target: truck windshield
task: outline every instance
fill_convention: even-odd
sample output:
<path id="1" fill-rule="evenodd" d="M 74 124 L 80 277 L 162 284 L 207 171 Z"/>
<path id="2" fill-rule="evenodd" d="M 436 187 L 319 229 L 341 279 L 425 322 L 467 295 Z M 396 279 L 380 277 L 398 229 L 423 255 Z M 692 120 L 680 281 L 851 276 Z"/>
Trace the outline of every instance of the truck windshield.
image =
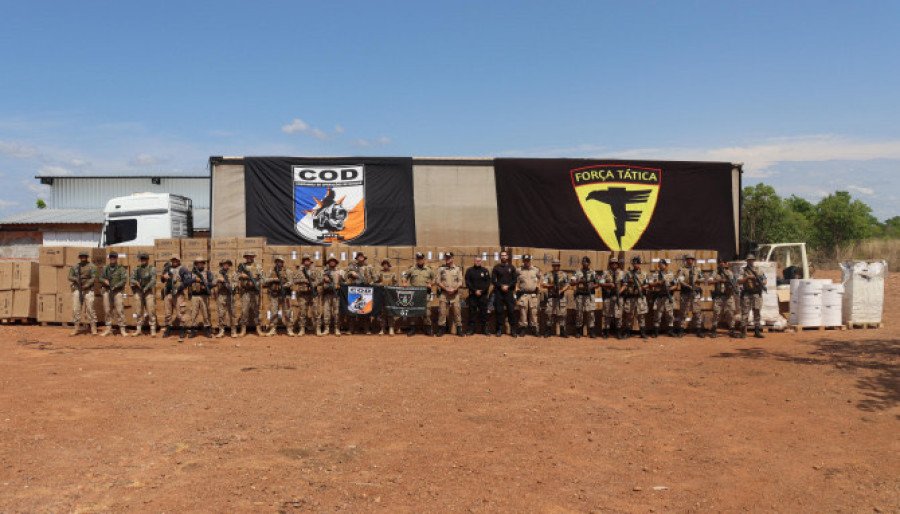
<path id="1" fill-rule="evenodd" d="M 122 220 L 109 220 L 106 225 L 105 232 L 105 245 L 114 245 L 134 240 L 137 236 L 137 219 L 124 219 Z"/>

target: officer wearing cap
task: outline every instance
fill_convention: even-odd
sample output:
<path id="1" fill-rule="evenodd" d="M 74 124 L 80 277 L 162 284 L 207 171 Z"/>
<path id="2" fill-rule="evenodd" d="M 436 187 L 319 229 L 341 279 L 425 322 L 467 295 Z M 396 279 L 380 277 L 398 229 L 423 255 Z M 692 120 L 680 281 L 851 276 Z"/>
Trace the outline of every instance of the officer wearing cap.
<path id="1" fill-rule="evenodd" d="M 246 336 L 248 327 L 254 326 L 258 336 L 264 336 L 260 322 L 260 298 L 263 285 L 263 268 L 255 262 L 256 253 L 252 251 L 245 251 L 243 256 L 244 262 L 238 265 L 237 272 L 240 287 L 241 299 L 241 315 L 239 336 Z"/>
<path id="2" fill-rule="evenodd" d="M 193 267 L 191 271 L 191 280 L 189 288 L 190 292 L 191 320 L 190 338 L 195 337 L 197 331 L 202 327 L 206 338 L 212 338 L 210 316 L 209 298 L 214 286 L 214 280 L 211 272 L 206 267 L 206 258 L 198 256 L 194 258 Z"/>
<path id="3" fill-rule="evenodd" d="M 451 332 L 448 316 L 450 310 L 453 310 L 453 319 L 457 336 L 463 337 L 461 312 L 460 289 L 464 284 L 464 278 L 462 269 L 454 264 L 454 253 L 449 251 L 444 254 L 445 263 L 438 268 L 437 281 L 439 300 L 439 315 L 437 333 L 439 337 Z"/>
<path id="4" fill-rule="evenodd" d="M 567 338 L 566 318 L 567 314 L 566 307 L 566 293 L 569 289 L 569 278 L 566 272 L 560 270 L 561 263 L 557 257 L 551 260 L 552 271 L 543 275 L 542 286 L 546 294 L 545 325 L 544 337 L 552 337 L 558 330 L 560 337 Z"/>
<path id="5" fill-rule="evenodd" d="M 83 321 L 89 324 L 91 334 L 97 335 L 96 323 L 95 300 L 94 290 L 98 277 L 98 271 L 96 266 L 89 261 L 90 254 L 86 251 L 80 251 L 78 255 L 80 261 L 68 270 L 68 280 L 70 284 L 73 302 L 73 329 L 70 335 L 74 336 L 80 334 Z M 83 311 L 86 320 L 82 319 Z"/>
<path id="6" fill-rule="evenodd" d="M 489 335 L 489 331 L 487 319 L 488 315 L 489 293 L 491 282 L 490 272 L 482 265 L 483 261 L 482 256 L 476 256 L 473 261 L 473 266 L 467 269 L 465 275 L 465 282 L 468 293 L 467 299 L 468 311 L 468 335 L 473 335 L 475 332 L 475 326 L 476 320 L 481 324 L 484 335 Z"/>
<path id="7" fill-rule="evenodd" d="M 192 280 L 190 270 L 183 266 L 179 255 L 175 254 L 170 257 L 170 262 L 164 270 L 161 279 L 164 285 L 163 291 L 165 319 L 166 327 L 161 336 L 166 338 L 170 335 L 173 328 L 179 328 L 179 342 L 183 341 L 186 335 L 187 313 L 187 302 L 188 288 Z"/>
<path id="8" fill-rule="evenodd" d="M 307 322 L 311 322 L 316 335 L 321 335 L 321 326 L 318 320 L 318 291 L 321 281 L 321 274 L 313 265 L 312 256 L 305 253 L 302 257 L 301 266 L 291 275 L 291 311 L 290 322 L 294 335 L 299 336 L 305 335 Z"/>
<path id="9" fill-rule="evenodd" d="M 322 292 L 321 299 L 323 328 L 319 334 L 327 336 L 330 332 L 330 324 L 333 319 L 334 325 L 334 333 L 337 337 L 341 335 L 340 326 L 340 315 L 339 296 L 340 288 L 345 279 L 343 271 L 337 268 L 339 260 L 332 255 L 328 257 L 322 277 Z"/>
<path id="10" fill-rule="evenodd" d="M 105 330 L 100 333 L 100 337 L 111 335 L 113 330 L 113 324 L 117 325 L 122 336 L 129 336 L 125 325 L 124 302 L 125 288 L 128 282 L 128 273 L 124 266 L 119 264 L 117 252 L 113 251 L 108 254 L 108 263 L 100 273 L 100 280 L 106 324 Z"/>
<path id="11" fill-rule="evenodd" d="M 754 337 L 759 338 L 763 338 L 761 327 L 761 322 L 762 294 L 766 291 L 767 278 L 765 274 L 759 273 L 755 266 L 756 256 L 751 253 L 746 256 L 746 265 L 742 268 L 738 282 L 741 286 L 741 314 L 742 326 L 741 337 L 746 337 L 751 311 L 753 315 L 754 329 Z"/>
<path id="12" fill-rule="evenodd" d="M 495 308 L 496 336 L 501 336 L 503 332 L 504 320 L 504 312 L 509 326 L 510 334 L 514 337 L 518 336 L 514 321 L 515 301 L 515 289 L 517 281 L 517 269 L 509 262 L 509 255 L 506 250 L 499 253 L 500 262 L 492 268 L 491 276 Z"/>
<path id="13" fill-rule="evenodd" d="M 368 264 L 366 255 L 361 251 L 356 253 L 354 262 L 350 263 L 345 271 L 345 275 L 347 279 L 348 285 L 354 285 L 363 286 L 372 284 L 374 281 L 374 270 L 372 266 Z M 347 313 L 347 326 L 351 334 L 356 330 L 359 325 L 363 325 L 366 335 L 371 335 L 372 325 L 374 321 L 370 315 L 352 315 Z"/>
<path id="14" fill-rule="evenodd" d="M 661 258 L 658 263 L 657 270 L 650 275 L 650 283 L 651 297 L 653 304 L 653 328 L 652 337 L 657 338 L 659 335 L 661 324 L 667 331 L 669 336 L 674 336 L 672 325 L 674 317 L 674 292 L 677 288 L 675 276 L 668 268 L 669 263 L 667 259 Z"/>
<path id="15" fill-rule="evenodd" d="M 595 308 L 594 294 L 599 284 L 599 278 L 597 274 L 591 267 L 591 260 L 588 256 L 584 256 L 581 260 L 581 268 L 573 274 L 572 281 L 575 287 L 574 293 L 575 309 L 575 336 L 579 338 L 583 335 L 585 322 L 587 325 L 590 338 L 596 337 L 594 312 Z"/>
<path id="16" fill-rule="evenodd" d="M 416 264 L 407 270 L 402 275 L 406 285 L 418 287 L 426 287 L 429 292 L 429 297 L 431 297 L 431 293 L 436 277 L 434 270 L 426 264 L 425 254 L 421 252 L 416 252 Z M 417 324 L 423 325 L 426 335 L 432 336 L 432 329 L 430 312 L 430 308 L 426 308 L 426 312 L 425 316 L 416 318 L 410 317 L 407 335 L 412 337 L 416 332 Z"/>
<path id="17" fill-rule="evenodd" d="M 727 259 L 720 256 L 717 260 L 717 270 L 707 279 L 712 285 L 713 314 L 707 337 L 717 338 L 717 329 L 723 317 L 727 320 L 730 338 L 739 337 L 735 329 L 737 314 L 737 300 L 740 288 L 736 280 L 735 274 L 729 269 Z"/>
<path id="18" fill-rule="evenodd" d="M 541 272 L 537 267 L 532 265 L 531 255 L 525 254 L 522 258 L 523 264 L 517 270 L 516 292 L 519 315 L 519 336 L 523 336 L 530 329 L 535 337 L 539 336 L 538 312 L 539 304 L 538 291 L 542 278 Z"/>
<path id="19" fill-rule="evenodd" d="M 268 291 L 269 301 L 267 321 L 269 330 L 265 335 L 269 337 L 276 335 L 279 319 L 286 328 L 287 336 L 294 336 L 291 322 L 286 319 L 290 314 L 290 285 L 291 281 L 282 256 L 275 254 L 273 268 L 263 282 Z"/>
<path id="20" fill-rule="evenodd" d="M 214 278 L 214 294 L 216 301 L 218 324 L 216 338 L 222 338 L 225 334 L 226 326 L 230 328 L 230 334 L 232 338 L 238 337 L 238 333 L 237 324 L 235 316 L 235 296 L 238 290 L 238 280 L 237 276 L 232 269 L 233 263 L 230 259 L 225 259 L 219 263 L 219 268 Z"/>
<path id="21" fill-rule="evenodd" d="M 620 331 L 624 307 L 625 273 L 621 266 L 622 259 L 611 256 L 608 263 L 607 270 L 603 272 L 600 278 L 600 286 L 603 298 L 603 315 L 604 321 L 601 335 L 605 340 L 611 332 L 615 337 Z"/>
<path id="22" fill-rule="evenodd" d="M 684 266 L 679 270 L 676 279 L 680 287 L 680 297 L 678 317 L 676 319 L 676 332 L 679 337 L 685 335 L 686 318 L 689 312 L 691 313 L 691 324 L 695 331 L 697 337 L 704 337 L 703 316 L 701 306 L 701 300 L 702 292 L 701 285 L 706 279 L 700 267 L 696 265 L 696 260 L 693 255 L 687 253 L 684 257 Z"/>
<path id="23" fill-rule="evenodd" d="M 635 321 L 637 321 L 641 339 L 647 339 L 645 324 L 648 311 L 648 305 L 646 297 L 646 290 L 648 286 L 647 277 L 641 269 L 642 260 L 639 255 L 631 259 L 632 267 L 626 274 L 625 281 L 623 326 L 619 333 L 620 339 L 628 338 Z"/>
<path id="24" fill-rule="evenodd" d="M 142 328 L 145 317 L 149 325 L 151 337 L 156 335 L 157 322 L 154 289 L 156 282 L 156 268 L 149 263 L 149 253 L 142 252 L 138 254 L 139 264 L 133 269 L 131 277 L 131 288 L 136 301 L 136 329 L 132 336 L 142 336 Z"/>
<path id="25" fill-rule="evenodd" d="M 381 261 L 381 270 L 375 274 L 375 284 L 385 287 L 399 286 L 398 274 L 392 270 L 392 266 L 390 260 L 386 258 Z M 388 310 L 384 307 L 382 314 L 378 335 L 383 335 L 386 327 L 390 336 L 394 336 L 395 332 L 394 321 Z"/>

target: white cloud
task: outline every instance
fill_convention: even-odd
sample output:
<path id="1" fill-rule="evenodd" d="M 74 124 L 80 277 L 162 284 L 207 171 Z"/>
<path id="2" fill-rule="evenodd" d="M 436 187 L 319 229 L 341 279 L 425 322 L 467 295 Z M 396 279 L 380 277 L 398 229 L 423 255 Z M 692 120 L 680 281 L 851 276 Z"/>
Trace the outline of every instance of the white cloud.
<path id="1" fill-rule="evenodd" d="M 160 159 L 149 154 L 145 153 L 140 153 L 132 159 L 131 164 L 138 166 L 152 166 L 160 163 Z"/>
<path id="2" fill-rule="evenodd" d="M 336 124 L 334 130 L 335 134 L 343 134 L 345 131 L 344 127 L 342 125 L 338 124 Z"/>
<path id="3" fill-rule="evenodd" d="M 35 147 L 25 144 L 12 141 L 0 141 L 0 154 L 21 159 L 28 159 L 37 157 L 41 154 Z"/>
<path id="4" fill-rule="evenodd" d="M 848 185 L 847 188 L 850 191 L 854 191 L 861 194 L 871 196 L 875 194 L 875 190 L 873 188 L 855 185 Z"/>
<path id="5" fill-rule="evenodd" d="M 48 165 L 41 167 L 38 171 L 37 175 L 56 176 L 68 176 L 73 175 L 73 172 L 61 166 Z"/>
<path id="6" fill-rule="evenodd" d="M 294 118 L 291 122 L 282 126 L 281 131 L 286 134 L 294 134 L 296 133 L 303 134 L 322 140 L 328 139 L 328 134 L 321 129 L 311 126 L 300 118 Z"/>

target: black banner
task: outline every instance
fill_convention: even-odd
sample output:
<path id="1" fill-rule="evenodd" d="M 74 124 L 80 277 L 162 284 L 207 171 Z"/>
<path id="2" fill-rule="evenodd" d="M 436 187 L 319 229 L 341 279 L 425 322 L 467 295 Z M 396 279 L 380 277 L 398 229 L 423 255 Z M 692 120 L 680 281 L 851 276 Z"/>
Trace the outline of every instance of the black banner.
<path id="1" fill-rule="evenodd" d="M 495 172 L 501 245 L 569 249 L 628 250 L 699 249 L 717 250 L 721 256 L 732 257 L 735 252 L 735 209 L 732 193 L 732 167 L 731 163 L 560 159 L 495 159 Z"/>
<path id="2" fill-rule="evenodd" d="M 383 288 L 384 294 L 384 308 L 390 316 L 399 318 L 416 317 L 427 316 L 428 294 L 428 288 L 424 287 L 416 286 L 403 287 L 399 286 L 386 286 Z"/>
<path id="3" fill-rule="evenodd" d="M 415 244 L 415 230 L 412 167 L 412 158 L 313 158 L 246 157 L 245 162 L 246 236 L 266 236 L 270 244 L 287 245 L 344 243 L 358 245 L 389 245 L 406 246 Z"/>
<path id="4" fill-rule="evenodd" d="M 341 314 L 346 316 L 361 317 L 377 316 L 381 314 L 384 295 L 381 286 L 362 286 L 342 285 L 340 289 L 339 301 Z"/>

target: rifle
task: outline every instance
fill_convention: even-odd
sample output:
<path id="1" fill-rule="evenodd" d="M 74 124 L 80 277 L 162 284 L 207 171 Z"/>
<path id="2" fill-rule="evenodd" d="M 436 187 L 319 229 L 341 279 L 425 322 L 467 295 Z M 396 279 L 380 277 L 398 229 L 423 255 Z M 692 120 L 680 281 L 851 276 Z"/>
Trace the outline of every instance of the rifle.
<path id="1" fill-rule="evenodd" d="M 760 292 L 760 294 L 766 292 L 767 288 L 762 282 L 759 276 L 753 267 L 747 266 L 746 267 L 752 274 L 755 281 L 758 285 L 758 289 Z"/>
<path id="2" fill-rule="evenodd" d="M 248 270 L 245 263 L 241 263 L 238 267 L 238 273 L 241 274 L 246 275 L 253 288 L 258 291 L 260 289 L 258 279 L 254 279 L 253 275 L 252 270 Z"/>
<path id="3" fill-rule="evenodd" d="M 307 269 L 304 265 L 301 269 L 305 278 L 310 289 L 312 298 L 317 298 L 318 294 L 317 288 L 313 285 L 309 274 Z"/>
<path id="4" fill-rule="evenodd" d="M 638 292 L 640 298 L 644 299 L 645 297 L 642 287 L 638 279 L 636 272 L 633 269 L 630 274 L 632 281 Z"/>
<path id="5" fill-rule="evenodd" d="M 193 278 L 193 283 L 199 283 L 202 289 L 195 292 L 201 294 L 205 292 L 206 296 L 210 293 L 207 280 L 206 279 L 207 277 L 203 275 L 208 272 L 205 270 L 200 270 L 196 266 L 192 268 L 192 276 L 198 278 Z"/>
<path id="6" fill-rule="evenodd" d="M 324 272 L 325 278 L 327 278 L 327 282 L 323 281 L 323 291 L 328 291 L 330 292 L 335 290 L 335 285 L 332 277 L 333 271 L 328 267 Z"/>
<path id="7" fill-rule="evenodd" d="M 557 270 L 552 272 L 553 279 L 553 283 L 550 289 L 547 294 L 548 298 L 560 298 L 559 278 Z"/>
<path id="8" fill-rule="evenodd" d="M 668 301 L 673 301 L 672 295 L 668 284 L 664 279 L 663 272 L 659 269 L 658 274 L 659 281 L 662 285 L 662 289 Z"/>
<path id="9" fill-rule="evenodd" d="M 576 283 L 576 295 L 587 295 L 591 294 L 591 289 L 589 286 L 589 282 L 594 280 L 593 271 L 589 270 L 581 270 L 581 277 Z M 583 290 L 587 287 L 587 292 L 578 292 Z"/>
<path id="10" fill-rule="evenodd" d="M 173 278 L 171 273 L 172 269 L 171 263 L 167 262 L 164 266 L 162 279 L 165 285 L 162 291 L 162 299 L 165 299 L 166 296 L 172 294 L 173 292 L 172 286 Z"/>
<path id="11" fill-rule="evenodd" d="M 695 286 L 696 278 L 694 274 L 694 270 L 695 269 L 691 268 L 689 282 L 687 286 L 690 291 L 691 297 L 699 292 Z M 685 288 L 682 286 L 682 290 Z"/>
<path id="12" fill-rule="evenodd" d="M 82 305 L 82 308 L 84 308 L 84 295 L 83 280 L 81 272 L 82 265 L 78 263 L 76 272 L 77 280 L 77 284 L 80 304 Z"/>

